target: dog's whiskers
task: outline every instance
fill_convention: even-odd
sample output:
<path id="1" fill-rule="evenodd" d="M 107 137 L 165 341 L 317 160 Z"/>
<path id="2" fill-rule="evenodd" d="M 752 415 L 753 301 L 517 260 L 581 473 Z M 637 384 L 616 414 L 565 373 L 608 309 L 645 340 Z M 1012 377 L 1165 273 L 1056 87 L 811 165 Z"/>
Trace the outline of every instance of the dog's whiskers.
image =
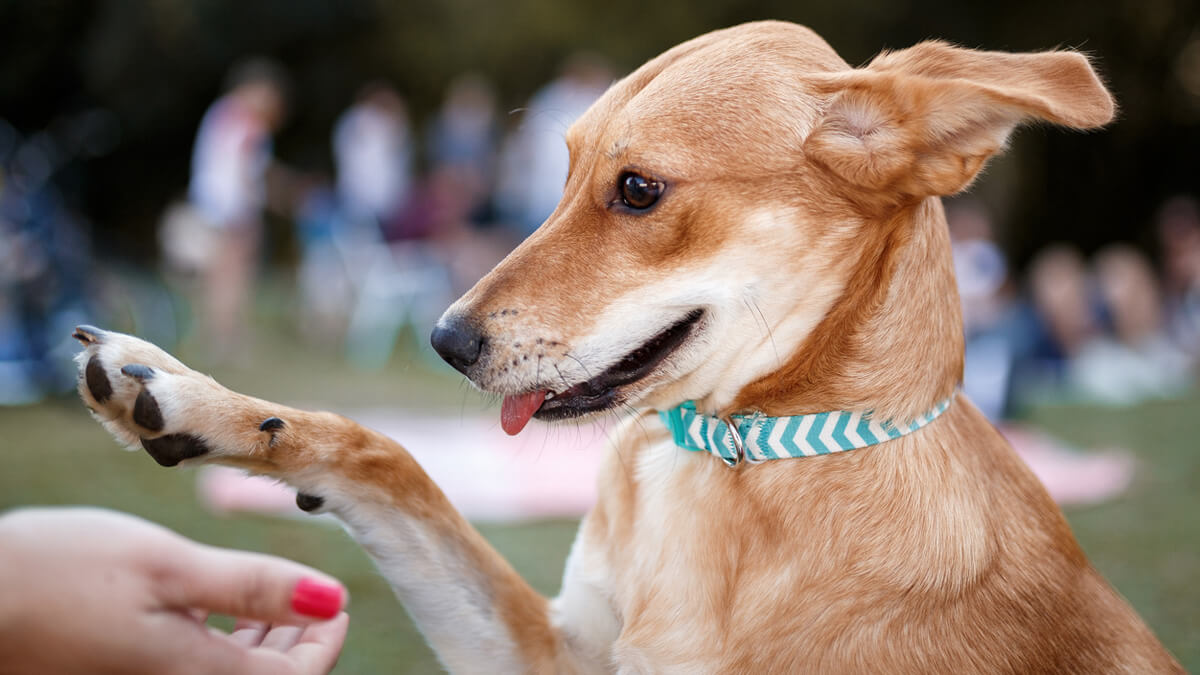
<path id="1" fill-rule="evenodd" d="M 568 379 L 566 378 L 556 364 L 552 364 L 552 365 L 558 374 L 563 383 L 566 388 L 570 388 L 572 386 Z"/>
<path id="2" fill-rule="evenodd" d="M 592 379 L 592 376 L 589 370 L 583 362 L 578 358 L 573 355 L 569 352 L 567 352 L 563 355 L 571 359 L 577 363 L 583 371 L 586 379 Z"/>
<path id="3" fill-rule="evenodd" d="M 774 336 L 774 333 L 770 325 L 756 300 L 744 296 L 744 300 L 751 308 L 752 313 L 756 313 L 758 318 L 761 319 L 762 324 L 771 343 L 777 364 L 782 364 L 782 362 Z"/>

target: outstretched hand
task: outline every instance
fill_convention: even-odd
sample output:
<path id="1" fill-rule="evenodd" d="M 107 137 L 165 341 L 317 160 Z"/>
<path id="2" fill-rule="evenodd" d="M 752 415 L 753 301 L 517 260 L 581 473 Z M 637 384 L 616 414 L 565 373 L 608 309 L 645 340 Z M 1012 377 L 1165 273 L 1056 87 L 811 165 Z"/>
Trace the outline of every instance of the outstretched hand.
<path id="1" fill-rule="evenodd" d="M 0 518 L 0 673 L 155 673 L 230 673 L 295 675 L 326 674 L 333 668 L 345 639 L 349 618 L 342 610 L 347 595 L 340 583 L 317 571 L 280 558 L 203 546 L 142 519 L 97 508 L 16 510 Z M 209 611 L 239 617 L 230 635 L 205 625 Z"/>

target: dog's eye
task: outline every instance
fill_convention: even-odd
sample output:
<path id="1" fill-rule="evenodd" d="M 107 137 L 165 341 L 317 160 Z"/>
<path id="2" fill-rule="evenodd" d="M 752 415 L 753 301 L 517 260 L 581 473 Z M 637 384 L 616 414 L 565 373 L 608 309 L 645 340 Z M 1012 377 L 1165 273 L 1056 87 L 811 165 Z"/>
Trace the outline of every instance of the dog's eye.
<path id="1" fill-rule="evenodd" d="M 622 202 L 628 207 L 639 210 L 644 210 L 655 204 L 661 195 L 663 187 L 663 183 L 632 172 L 625 172 L 618 178 L 618 187 Z"/>

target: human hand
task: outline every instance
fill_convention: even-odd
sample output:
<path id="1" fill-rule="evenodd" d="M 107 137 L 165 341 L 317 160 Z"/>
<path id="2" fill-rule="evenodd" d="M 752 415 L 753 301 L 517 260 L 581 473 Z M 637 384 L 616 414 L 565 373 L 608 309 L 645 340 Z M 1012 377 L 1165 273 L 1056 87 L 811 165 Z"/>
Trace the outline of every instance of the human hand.
<path id="1" fill-rule="evenodd" d="M 98 509 L 23 509 L 0 516 L 0 673 L 120 673 L 124 674 L 227 673 L 296 675 L 327 674 L 334 666 L 346 635 L 349 617 L 341 610 L 347 595 L 340 583 L 315 570 L 280 558 L 204 546 L 140 518 Z M 240 618 L 230 635 L 204 624 L 210 611 Z"/>

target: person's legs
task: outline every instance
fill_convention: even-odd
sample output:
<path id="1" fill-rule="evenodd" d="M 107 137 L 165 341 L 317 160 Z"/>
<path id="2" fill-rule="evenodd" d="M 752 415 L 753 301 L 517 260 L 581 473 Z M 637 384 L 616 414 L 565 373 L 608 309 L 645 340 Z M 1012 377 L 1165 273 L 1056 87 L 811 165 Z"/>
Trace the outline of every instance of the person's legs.
<path id="1" fill-rule="evenodd" d="M 252 298 L 253 286 L 257 270 L 257 258 L 260 226 L 256 223 L 243 223 L 222 230 L 218 235 L 216 254 L 211 261 L 206 272 L 205 309 L 205 331 L 211 354 L 218 360 L 230 359 L 249 335 L 247 323 L 247 306 Z"/>

